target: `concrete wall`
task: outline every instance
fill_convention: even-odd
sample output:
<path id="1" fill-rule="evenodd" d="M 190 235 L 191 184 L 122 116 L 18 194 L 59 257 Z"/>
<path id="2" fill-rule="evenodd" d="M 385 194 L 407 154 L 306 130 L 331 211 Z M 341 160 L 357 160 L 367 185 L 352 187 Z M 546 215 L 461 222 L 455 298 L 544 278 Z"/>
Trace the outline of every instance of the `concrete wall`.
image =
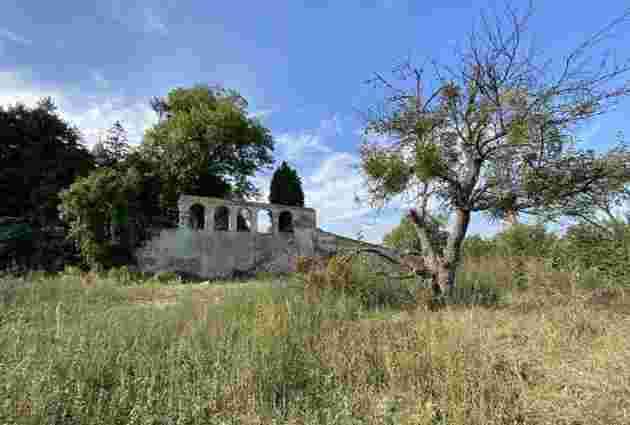
<path id="1" fill-rule="evenodd" d="M 315 254 L 317 243 L 316 212 L 312 209 L 260 203 L 231 201 L 222 199 L 182 195 L 178 203 L 180 214 L 178 229 L 162 229 L 135 252 L 140 270 L 152 273 L 162 271 L 183 272 L 208 279 L 231 276 L 240 272 L 272 271 L 283 272 L 293 271 L 295 255 L 310 256 Z M 272 230 L 268 233 L 258 233 L 258 213 L 264 210 L 271 211 Z M 227 230 L 216 230 L 222 221 L 221 216 L 222 207 L 227 208 Z M 239 213 L 249 217 L 249 223 L 236 219 Z M 289 215 L 291 226 L 286 226 Z M 281 226 L 284 219 L 285 229 Z M 243 228 L 243 223 L 250 225 Z"/>

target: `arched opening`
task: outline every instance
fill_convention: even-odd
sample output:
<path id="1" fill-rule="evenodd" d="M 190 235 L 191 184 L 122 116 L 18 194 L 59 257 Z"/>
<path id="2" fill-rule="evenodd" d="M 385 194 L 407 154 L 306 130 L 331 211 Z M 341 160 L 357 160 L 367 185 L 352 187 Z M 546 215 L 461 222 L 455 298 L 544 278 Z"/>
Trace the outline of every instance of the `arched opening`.
<path id="1" fill-rule="evenodd" d="M 263 210 L 258 210 L 257 215 L 257 229 L 258 233 L 263 233 L 265 234 L 272 233 L 272 211 L 265 209 L 261 209 Z"/>
<path id="2" fill-rule="evenodd" d="M 179 223 L 180 214 L 179 207 L 177 206 L 172 208 L 167 208 L 165 211 L 164 223 L 165 227 L 172 228 L 174 228 L 178 227 Z"/>
<path id="3" fill-rule="evenodd" d="M 239 210 L 237 217 L 237 232 L 251 232 L 251 212 L 247 209 L 244 208 Z"/>
<path id="4" fill-rule="evenodd" d="M 216 209 L 214 215 L 214 230 L 223 231 L 229 231 L 229 210 L 226 206 L 221 206 Z"/>
<path id="5" fill-rule="evenodd" d="M 293 232 L 293 222 L 291 213 L 288 211 L 283 211 L 279 216 L 279 231 L 282 232 Z"/>
<path id="6" fill-rule="evenodd" d="M 197 230 L 204 229 L 205 219 L 204 208 L 201 204 L 195 204 L 190 207 L 189 214 L 189 225 L 192 229 Z"/>

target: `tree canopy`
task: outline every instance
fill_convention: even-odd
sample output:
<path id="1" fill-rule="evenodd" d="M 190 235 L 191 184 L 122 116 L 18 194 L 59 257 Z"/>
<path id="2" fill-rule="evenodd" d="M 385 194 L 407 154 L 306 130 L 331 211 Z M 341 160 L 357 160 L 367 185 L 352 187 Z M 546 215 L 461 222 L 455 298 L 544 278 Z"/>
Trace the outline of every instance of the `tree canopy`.
<path id="1" fill-rule="evenodd" d="M 121 121 L 116 121 L 101 140 L 96 143 L 93 148 L 92 153 L 95 157 L 95 161 L 101 166 L 110 167 L 121 162 L 129 153 L 130 149 L 126 131 L 120 122 Z"/>
<path id="2" fill-rule="evenodd" d="M 0 108 L 0 192 L 3 198 L 0 204 L 0 215 L 20 216 L 27 217 L 35 223 L 42 225 L 58 219 L 57 205 L 60 203 L 56 193 L 72 184 L 77 176 L 86 176 L 94 167 L 93 158 L 88 149 L 80 143 L 80 135 L 78 129 L 72 127 L 58 116 L 52 99 L 44 98 L 33 108 L 29 108 L 22 104 Z"/>
<path id="3" fill-rule="evenodd" d="M 304 207 L 304 191 L 303 193 L 301 178 L 298 176 L 297 171 L 289 166 L 286 161 L 283 161 L 281 165 L 276 169 L 272 177 L 270 187 L 269 202 L 271 203 L 294 206 Z"/>
<path id="4" fill-rule="evenodd" d="M 164 98 L 154 98 L 151 103 L 161 120 L 146 132 L 141 150 L 146 158 L 151 160 L 165 184 L 162 202 L 164 206 L 174 206 L 178 195 L 183 192 L 204 196 L 223 197 L 230 193 L 242 196 L 259 194 L 259 190 L 249 180 L 258 169 L 272 165 L 273 139 L 269 131 L 257 120 L 248 116 L 246 101 L 236 91 L 204 85 L 197 85 L 191 88 L 178 88 L 173 90 Z"/>

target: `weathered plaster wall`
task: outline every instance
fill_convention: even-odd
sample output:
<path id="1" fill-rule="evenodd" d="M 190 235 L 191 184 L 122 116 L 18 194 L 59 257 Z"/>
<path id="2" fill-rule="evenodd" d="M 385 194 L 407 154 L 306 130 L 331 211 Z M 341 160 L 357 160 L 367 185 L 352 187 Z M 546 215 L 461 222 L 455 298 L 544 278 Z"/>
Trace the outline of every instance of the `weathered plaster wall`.
<path id="1" fill-rule="evenodd" d="M 295 263 L 294 259 L 296 255 L 311 256 L 315 254 L 317 242 L 316 211 L 309 208 L 288 207 L 280 205 L 233 201 L 183 195 L 179 201 L 180 219 L 178 229 L 163 229 L 142 247 L 136 250 L 136 257 L 141 270 L 147 272 L 169 271 L 186 273 L 209 279 L 220 277 L 229 277 L 239 272 L 270 271 L 292 271 Z M 258 211 L 265 209 L 272 212 L 272 228 L 270 233 L 258 233 L 256 220 Z M 215 230 L 215 212 L 221 207 L 227 207 L 229 213 L 228 230 Z M 249 216 L 249 229 L 237 231 L 237 215 L 244 209 Z M 290 232 L 280 231 L 279 218 L 282 213 L 291 215 L 292 228 Z"/>

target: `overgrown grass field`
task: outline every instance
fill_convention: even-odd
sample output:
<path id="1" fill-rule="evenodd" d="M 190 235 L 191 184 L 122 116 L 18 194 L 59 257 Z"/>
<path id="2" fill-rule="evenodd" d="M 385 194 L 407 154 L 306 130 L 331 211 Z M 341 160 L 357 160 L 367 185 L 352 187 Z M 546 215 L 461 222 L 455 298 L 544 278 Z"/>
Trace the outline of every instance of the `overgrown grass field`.
<path id="1" fill-rule="evenodd" d="M 0 298 L 0 424 L 286 424 L 630 424 L 630 298 L 624 284 L 608 285 L 593 274 L 559 272 L 536 258 L 524 259 L 527 280 L 514 280 L 509 258 L 468 258 L 460 272 L 457 293 L 447 307 L 435 312 L 426 308 L 426 290 L 413 279 L 402 281 L 375 274 L 362 259 L 352 263 L 346 282 L 320 281 L 306 275 L 262 276 L 250 281 L 198 283 L 144 279 L 116 269 L 108 274 L 83 273 L 71 268 L 53 277 L 34 272 L 25 277 L 3 275 Z"/>

